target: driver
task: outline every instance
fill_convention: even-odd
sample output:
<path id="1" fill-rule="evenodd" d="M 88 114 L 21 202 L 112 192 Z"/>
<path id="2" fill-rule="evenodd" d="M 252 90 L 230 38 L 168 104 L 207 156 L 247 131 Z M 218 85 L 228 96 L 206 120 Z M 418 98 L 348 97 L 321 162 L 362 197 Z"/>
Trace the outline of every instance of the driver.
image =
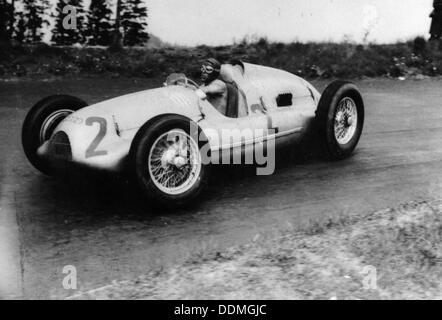
<path id="1" fill-rule="evenodd" d="M 200 88 L 207 96 L 208 101 L 221 113 L 226 116 L 228 90 L 226 84 L 222 80 L 218 79 L 220 74 L 221 66 L 220 62 L 213 58 L 210 58 L 203 62 L 201 69 L 201 80 L 203 84 Z"/>

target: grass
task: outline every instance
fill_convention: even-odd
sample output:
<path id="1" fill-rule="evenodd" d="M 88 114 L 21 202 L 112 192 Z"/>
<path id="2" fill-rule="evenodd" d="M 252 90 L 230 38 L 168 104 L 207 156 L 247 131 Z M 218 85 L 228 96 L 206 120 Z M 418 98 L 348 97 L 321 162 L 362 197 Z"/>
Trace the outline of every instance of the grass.
<path id="1" fill-rule="evenodd" d="M 184 47 L 142 48 L 127 48 L 117 52 L 95 47 L 91 48 L 54 47 L 43 44 L 31 46 L 0 44 L 0 78 L 14 77 L 92 75 L 127 76 L 152 78 L 165 76 L 174 72 L 183 72 L 194 78 L 198 78 L 200 61 L 208 57 L 215 57 L 224 62 L 234 59 L 280 68 L 306 78 L 340 78 L 432 76 L 442 75 L 442 42 L 429 42 L 419 37 L 412 41 L 385 45 L 372 44 L 362 45 L 347 42 L 341 43 L 273 43 L 264 38 L 253 41 L 244 41 L 228 46 L 209 47 L 203 46 L 188 48 Z"/>
<path id="2" fill-rule="evenodd" d="M 90 292 L 85 290 L 75 298 L 84 299 L 290 299 L 442 299 L 442 293 L 442 201 L 405 204 L 396 208 L 350 218 L 325 219 L 315 223 L 306 231 L 285 231 L 281 236 L 274 238 L 256 238 L 247 245 L 235 247 L 222 252 L 194 252 L 184 264 L 160 270 L 152 270 L 134 280 L 114 283 L 108 287 Z"/>

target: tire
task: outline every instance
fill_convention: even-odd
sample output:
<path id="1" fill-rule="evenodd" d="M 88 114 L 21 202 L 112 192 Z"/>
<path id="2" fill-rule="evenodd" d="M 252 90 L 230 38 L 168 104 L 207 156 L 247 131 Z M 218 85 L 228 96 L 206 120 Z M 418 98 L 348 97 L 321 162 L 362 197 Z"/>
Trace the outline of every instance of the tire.
<path id="1" fill-rule="evenodd" d="M 53 171 L 48 161 L 37 154 L 37 150 L 43 143 L 49 139 L 58 124 L 71 113 L 87 106 L 87 103 L 80 99 L 75 97 L 64 95 L 55 95 L 44 98 L 31 108 L 24 121 L 22 128 L 22 143 L 24 151 L 28 159 L 35 168 L 47 175 L 52 175 Z"/>
<path id="2" fill-rule="evenodd" d="M 364 120 L 364 105 L 362 97 L 356 85 L 350 82 L 339 80 L 333 82 L 327 87 L 322 95 L 316 111 L 316 123 L 319 140 L 321 146 L 325 157 L 331 160 L 341 160 L 349 157 L 355 149 L 360 139 L 363 130 Z M 353 112 L 349 112 L 349 110 L 356 110 L 357 115 Z"/>
<path id="3" fill-rule="evenodd" d="M 180 157 L 172 151 L 172 155 L 168 158 L 167 154 L 171 148 L 167 145 L 163 148 L 160 147 L 162 142 L 169 137 L 176 139 L 176 134 L 180 137 L 177 141 L 188 141 L 185 145 L 194 147 L 187 150 L 193 150 L 194 155 L 193 159 L 201 159 L 201 148 L 208 142 L 200 141 L 196 141 L 192 138 L 191 127 L 191 120 L 181 116 L 175 115 L 167 115 L 147 123 L 138 132 L 133 141 L 129 155 L 129 168 L 134 181 L 148 201 L 153 207 L 170 209 L 183 207 L 188 205 L 196 199 L 207 185 L 210 173 L 210 165 L 197 160 L 195 165 L 191 165 L 189 153 L 185 152 L 187 156 L 183 161 L 184 165 L 180 168 L 166 161 L 166 159 L 172 161 Z M 165 187 L 155 176 L 155 171 L 157 172 L 157 176 L 166 172 L 173 172 L 172 176 L 176 178 L 187 170 L 190 170 L 193 174 L 189 180 L 184 180 L 177 190 L 172 191 L 172 188 Z M 194 128 L 198 128 L 198 137 L 201 133 L 200 128 L 193 122 Z M 157 152 L 156 157 L 162 160 L 152 161 L 155 157 L 155 152 Z M 188 177 L 185 173 L 182 177 Z"/>

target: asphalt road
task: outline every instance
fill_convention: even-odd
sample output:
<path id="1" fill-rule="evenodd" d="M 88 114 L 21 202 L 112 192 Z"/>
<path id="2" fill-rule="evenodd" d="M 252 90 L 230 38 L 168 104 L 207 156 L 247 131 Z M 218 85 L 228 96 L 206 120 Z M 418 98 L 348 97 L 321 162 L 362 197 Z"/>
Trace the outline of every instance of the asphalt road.
<path id="1" fill-rule="evenodd" d="M 442 79 L 429 79 L 417 81 L 373 80 L 358 81 L 366 102 L 366 126 L 357 151 L 353 157 L 345 161 L 332 163 L 313 158 L 299 160 L 295 163 L 284 162 L 272 177 L 256 176 L 247 171 L 224 169 L 218 172 L 208 191 L 194 209 L 167 213 L 150 211 L 143 206 L 140 199 L 122 182 L 108 177 L 80 177 L 69 183 L 44 176 L 31 167 L 23 155 L 20 140 L 21 124 L 28 109 L 41 97 L 58 92 L 73 94 L 92 102 L 153 86 L 159 82 L 146 80 L 112 79 L 82 79 L 80 80 L 0 82 L 0 293 L 1 297 L 58 298 L 73 295 L 76 291 L 62 289 L 63 267 L 71 264 L 77 268 L 78 289 L 91 289 L 107 285 L 113 281 L 133 278 L 152 268 L 161 268 L 207 252 L 212 252 L 248 242 L 257 237 L 273 236 L 289 228 L 302 228 L 311 221 L 323 219 L 333 216 L 359 214 L 389 207 L 413 200 L 434 200 L 442 198 Z M 322 90 L 324 83 L 314 83 Z"/>

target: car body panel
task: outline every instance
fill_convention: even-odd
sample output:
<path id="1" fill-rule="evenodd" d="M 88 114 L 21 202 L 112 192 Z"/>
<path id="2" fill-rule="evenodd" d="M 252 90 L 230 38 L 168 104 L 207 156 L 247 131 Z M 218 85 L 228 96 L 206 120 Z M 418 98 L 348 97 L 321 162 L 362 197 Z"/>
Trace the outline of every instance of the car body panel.
<path id="1" fill-rule="evenodd" d="M 99 169 L 119 171 L 123 168 L 133 140 L 140 128 L 151 119 L 168 114 L 180 115 L 198 124 L 208 139 L 213 158 L 219 158 L 225 150 L 236 152 L 251 152 L 259 140 L 258 147 L 267 139 L 276 139 L 278 145 L 283 142 L 293 142 L 300 138 L 313 121 L 320 96 L 319 92 L 306 81 L 292 74 L 281 70 L 245 63 L 223 65 L 220 78 L 225 81 L 234 81 L 243 95 L 247 116 L 233 119 L 220 114 L 207 100 L 200 99 L 193 89 L 181 86 L 171 86 L 143 91 L 115 98 L 86 107 L 72 114 L 62 121 L 54 131 L 53 136 L 58 132 L 64 132 L 68 136 L 72 154 L 72 162 Z M 278 106 L 277 100 L 280 95 L 291 96 L 291 105 Z M 38 152 L 42 155 L 47 155 L 49 141 L 40 147 Z M 227 143 L 221 138 L 226 131 L 232 134 Z"/>

